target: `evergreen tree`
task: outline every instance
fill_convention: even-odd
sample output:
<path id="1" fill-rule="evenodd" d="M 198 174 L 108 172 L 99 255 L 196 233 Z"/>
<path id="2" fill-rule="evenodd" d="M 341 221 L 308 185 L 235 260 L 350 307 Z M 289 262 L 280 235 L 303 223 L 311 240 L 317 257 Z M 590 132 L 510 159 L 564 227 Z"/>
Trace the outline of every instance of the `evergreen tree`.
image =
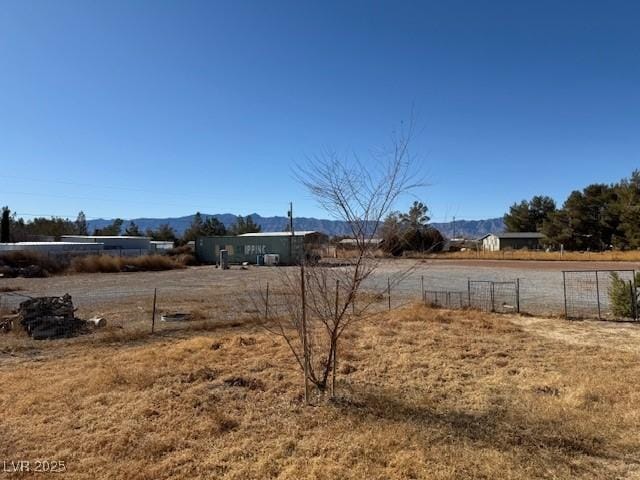
<path id="1" fill-rule="evenodd" d="M 228 234 L 226 228 L 224 224 L 214 217 L 209 217 L 204 223 L 201 229 L 201 236 L 220 236 Z"/>
<path id="2" fill-rule="evenodd" d="M 241 215 L 239 215 L 234 225 L 230 226 L 229 233 L 233 235 L 239 235 L 247 233 L 256 233 L 261 231 L 261 226 L 255 223 L 250 215 L 243 218 Z"/>
<path id="3" fill-rule="evenodd" d="M 87 224 L 86 217 L 83 211 L 80 211 L 75 221 L 75 234 L 80 235 L 88 235 L 88 228 Z"/>
<path id="4" fill-rule="evenodd" d="M 125 235 L 130 236 L 142 236 L 142 234 L 139 229 L 139 228 L 135 222 L 131 221 L 130 222 L 126 229 L 125 230 Z"/>
<path id="5" fill-rule="evenodd" d="M 186 243 L 190 241 L 194 241 L 199 236 L 215 236 L 226 235 L 226 229 L 223 223 L 214 217 L 210 217 L 205 220 L 204 221 L 200 212 L 196 212 L 191 224 L 184 233 L 182 238 L 182 242 Z"/>
<path id="6" fill-rule="evenodd" d="M 10 210 L 7 205 L 2 208 L 2 214 L 0 224 L 0 242 L 5 243 L 10 242 L 11 234 L 10 236 L 11 221 L 10 214 Z"/>
<path id="7" fill-rule="evenodd" d="M 178 239 L 174 229 L 168 224 L 162 224 L 155 230 L 147 229 L 145 233 L 148 238 L 149 236 L 152 240 L 159 241 L 170 241 L 174 242 Z"/>
<path id="8" fill-rule="evenodd" d="M 112 224 L 105 227 L 101 229 L 94 229 L 94 235 L 99 236 L 117 236 L 121 234 L 122 226 L 124 222 L 121 218 L 117 218 L 113 220 Z"/>
<path id="9" fill-rule="evenodd" d="M 529 201 L 523 200 L 519 203 L 514 203 L 510 208 L 509 213 L 505 214 L 504 219 L 505 228 L 507 232 L 540 232 L 543 228 L 544 224 L 556 210 L 556 206 L 554 200 L 547 196 L 535 196 Z"/>
<path id="10" fill-rule="evenodd" d="M 415 229 L 419 229 L 427 225 L 430 219 L 431 218 L 427 215 L 428 207 L 424 204 L 422 202 L 414 201 L 413 205 L 409 209 L 408 213 L 403 213 L 399 215 L 399 220 L 405 223 L 408 223 L 411 228 Z"/>

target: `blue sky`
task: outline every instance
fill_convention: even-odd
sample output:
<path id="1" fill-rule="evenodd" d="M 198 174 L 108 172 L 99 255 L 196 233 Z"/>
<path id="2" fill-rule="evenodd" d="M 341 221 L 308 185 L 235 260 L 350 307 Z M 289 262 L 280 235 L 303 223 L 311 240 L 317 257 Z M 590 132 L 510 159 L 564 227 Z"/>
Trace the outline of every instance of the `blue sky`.
<path id="1" fill-rule="evenodd" d="M 536 1 L 401 2 L 159 1 L 0 1 L 0 201 L 19 213 L 72 216 L 82 209 L 90 217 L 161 217 L 185 215 L 194 212 L 284 214 L 291 199 L 298 215 L 326 217 L 291 176 L 291 166 L 327 147 L 365 155 L 370 148 L 386 144 L 392 130 L 414 110 L 421 132 L 412 145 L 429 185 L 414 194 L 430 206 L 434 220 L 476 219 L 500 216 L 516 200 L 547 193 L 561 202 L 569 192 L 592 182 L 614 182 L 640 167 L 640 2 Z M 404 208 L 414 199 L 408 197 L 397 207 Z"/>

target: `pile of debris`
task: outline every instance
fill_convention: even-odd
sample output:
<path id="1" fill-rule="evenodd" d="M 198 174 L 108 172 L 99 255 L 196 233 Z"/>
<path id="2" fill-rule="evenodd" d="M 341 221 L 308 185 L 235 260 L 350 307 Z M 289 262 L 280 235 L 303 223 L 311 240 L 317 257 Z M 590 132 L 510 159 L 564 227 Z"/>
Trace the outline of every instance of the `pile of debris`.
<path id="1" fill-rule="evenodd" d="M 68 293 L 61 297 L 39 297 L 30 299 L 25 301 L 20 304 L 18 312 L 18 316 L 20 323 L 28 334 L 34 339 L 39 340 L 73 336 L 81 331 L 85 327 L 86 322 L 74 316 L 74 308 L 71 296 Z"/>

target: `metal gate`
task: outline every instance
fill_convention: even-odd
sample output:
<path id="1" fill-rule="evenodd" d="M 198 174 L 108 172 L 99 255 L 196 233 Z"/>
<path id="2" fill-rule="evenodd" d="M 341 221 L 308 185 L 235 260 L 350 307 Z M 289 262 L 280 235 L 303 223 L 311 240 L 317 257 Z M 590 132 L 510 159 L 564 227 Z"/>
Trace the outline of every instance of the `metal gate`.
<path id="1" fill-rule="evenodd" d="M 590 318 L 597 318 L 601 320 L 638 320 L 638 293 L 636 281 L 636 274 L 634 270 L 581 270 L 579 271 L 563 271 L 563 281 L 565 317 L 569 319 Z"/>
<path id="2" fill-rule="evenodd" d="M 513 281 L 468 280 L 468 307 L 490 312 L 509 313 L 520 312 L 520 295 L 519 278 Z"/>
<path id="3" fill-rule="evenodd" d="M 429 291 L 427 290 L 423 292 L 424 296 L 424 303 L 433 306 L 457 309 L 461 309 L 465 307 L 464 299 L 465 295 L 464 292 L 458 291 Z"/>

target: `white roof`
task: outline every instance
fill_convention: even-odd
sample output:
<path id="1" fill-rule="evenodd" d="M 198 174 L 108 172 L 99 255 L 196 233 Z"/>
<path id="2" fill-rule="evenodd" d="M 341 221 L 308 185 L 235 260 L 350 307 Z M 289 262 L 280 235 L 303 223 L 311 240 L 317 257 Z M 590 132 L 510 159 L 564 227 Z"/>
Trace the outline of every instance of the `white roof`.
<path id="1" fill-rule="evenodd" d="M 291 232 L 258 232 L 254 233 L 245 233 L 238 236 L 253 236 L 257 237 L 276 236 L 292 236 Z M 316 231 L 294 231 L 293 236 L 304 236 L 312 234 L 320 234 Z"/>
<path id="2" fill-rule="evenodd" d="M 24 242 L 4 243 L 0 244 L 1 245 L 29 246 L 35 246 L 58 245 L 63 245 L 72 246 L 87 245 L 94 246 L 99 245 L 102 243 L 92 242 L 67 242 L 45 241 L 40 242 Z"/>
<path id="3" fill-rule="evenodd" d="M 60 238 L 70 238 L 89 239 L 93 240 L 100 239 L 145 239 L 149 240 L 151 237 L 135 236 L 124 236 L 120 235 L 114 236 L 89 235 L 65 235 Z"/>

